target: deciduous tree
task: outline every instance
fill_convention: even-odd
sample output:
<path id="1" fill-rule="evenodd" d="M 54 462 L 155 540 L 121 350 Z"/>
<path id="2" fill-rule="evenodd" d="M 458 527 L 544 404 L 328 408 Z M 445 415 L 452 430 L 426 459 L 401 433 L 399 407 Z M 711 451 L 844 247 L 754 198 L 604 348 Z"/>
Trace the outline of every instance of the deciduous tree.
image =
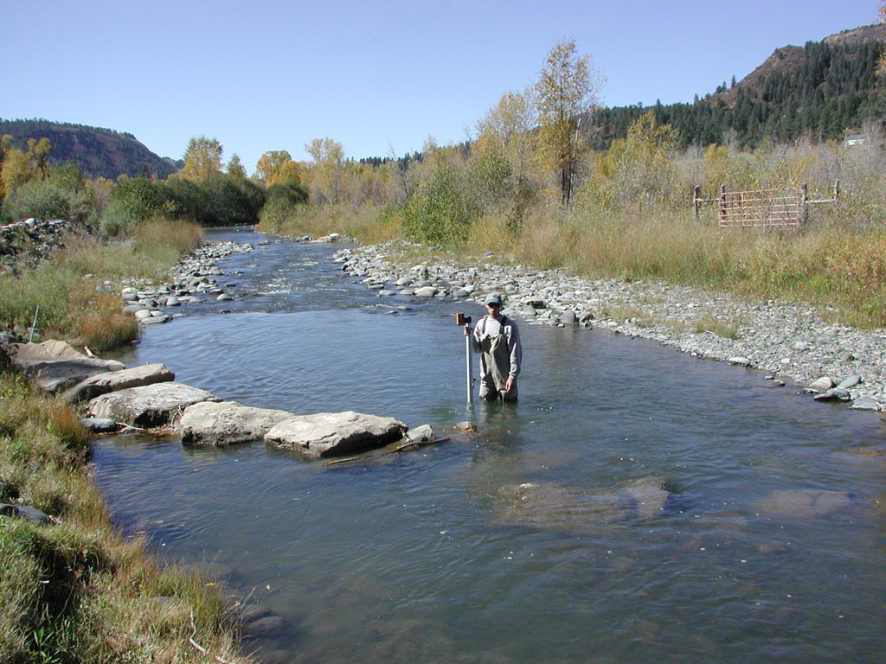
<path id="1" fill-rule="evenodd" d="M 179 173 L 180 178 L 194 182 L 203 182 L 221 171 L 223 147 L 217 139 L 201 136 L 190 139 L 184 157 L 185 164 Z"/>
<path id="2" fill-rule="evenodd" d="M 548 161 L 558 171 L 562 205 L 568 205 L 571 201 L 578 160 L 586 144 L 581 132 L 582 124 L 587 122 L 595 101 L 596 90 L 591 78 L 589 55 L 578 56 L 574 40 L 556 44 L 548 55 L 536 87 L 539 113 L 541 146 Z"/>
<path id="3" fill-rule="evenodd" d="M 260 158 L 256 166 L 256 178 L 268 188 L 277 185 L 300 186 L 302 182 L 303 168 L 292 159 L 290 153 L 285 150 L 266 151 Z"/>
<path id="4" fill-rule="evenodd" d="M 316 138 L 304 147 L 314 160 L 311 169 L 311 182 L 312 198 L 318 202 L 326 202 L 335 204 L 341 201 L 342 195 L 342 177 L 344 154 L 342 145 L 330 138 Z"/>
<path id="5" fill-rule="evenodd" d="M 231 157 L 227 165 L 227 174 L 236 179 L 246 179 L 246 171 L 242 164 L 239 156 L 235 153 Z"/>

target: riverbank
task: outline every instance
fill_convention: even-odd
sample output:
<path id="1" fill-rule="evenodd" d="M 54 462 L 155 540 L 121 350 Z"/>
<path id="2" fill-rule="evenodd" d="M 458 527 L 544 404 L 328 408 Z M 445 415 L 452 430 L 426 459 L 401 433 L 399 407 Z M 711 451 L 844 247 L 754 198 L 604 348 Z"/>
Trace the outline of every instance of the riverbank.
<path id="1" fill-rule="evenodd" d="M 111 524 L 104 502 L 89 473 L 90 446 L 78 415 L 60 398 L 40 394 L 22 376 L 13 372 L 0 352 L 0 501 L 3 505 L 0 532 L 0 661 L 104 662 L 129 661 L 185 662 L 222 661 L 247 664 L 252 659 L 238 655 L 240 612 L 215 583 L 191 569 L 157 565 L 146 553 L 143 539 L 123 539 Z M 200 244 L 201 232 L 194 224 L 150 222 L 137 229 L 131 241 L 108 246 L 89 238 L 67 239 L 64 248 L 36 264 L 0 277 L 0 322 L 8 331 L 0 342 L 22 336 L 37 310 L 38 335 L 58 334 L 77 344 L 99 350 L 117 347 L 136 338 L 139 329 L 132 313 L 120 310 L 119 287 L 126 279 L 163 280 L 177 260 Z"/>
<path id="2" fill-rule="evenodd" d="M 879 411 L 886 407 L 886 329 L 863 330 L 826 321 L 814 306 L 775 300 L 759 300 L 651 280 L 592 279 L 580 277 L 561 269 L 543 270 L 499 261 L 492 254 L 473 262 L 448 255 L 423 252 L 418 246 L 392 242 L 340 251 L 337 258 L 346 270 L 378 291 L 381 298 L 398 294 L 429 297 L 457 297 L 482 302 L 484 293 L 498 290 L 506 297 L 505 313 L 534 324 L 569 326 L 584 325 L 658 342 L 700 358 L 714 359 L 761 370 L 769 380 L 794 382 L 814 389 L 819 400 L 852 401 L 851 408 Z"/>
<path id="3" fill-rule="evenodd" d="M 0 327 L 12 333 L 26 336 L 35 321 L 38 334 L 45 338 L 53 337 L 66 339 L 96 351 L 109 350 L 130 342 L 138 336 L 138 328 L 134 318 L 120 309 L 118 295 L 121 281 L 127 278 L 164 279 L 181 256 L 195 249 L 201 243 L 202 231 L 196 224 L 158 220 L 140 224 L 129 239 L 108 244 L 95 238 L 70 236 L 66 238 L 61 249 L 51 254 L 43 255 L 38 263 L 12 273 L 0 275 Z"/>

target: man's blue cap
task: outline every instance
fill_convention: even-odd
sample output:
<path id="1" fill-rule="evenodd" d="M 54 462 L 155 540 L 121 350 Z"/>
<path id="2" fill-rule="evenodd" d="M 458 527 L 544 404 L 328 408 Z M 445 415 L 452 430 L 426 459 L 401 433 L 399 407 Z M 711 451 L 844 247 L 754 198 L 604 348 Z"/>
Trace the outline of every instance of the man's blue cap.
<path id="1" fill-rule="evenodd" d="M 487 295 L 485 302 L 487 305 L 491 305 L 501 307 L 502 305 L 502 299 L 500 294 L 496 293 L 491 293 Z"/>

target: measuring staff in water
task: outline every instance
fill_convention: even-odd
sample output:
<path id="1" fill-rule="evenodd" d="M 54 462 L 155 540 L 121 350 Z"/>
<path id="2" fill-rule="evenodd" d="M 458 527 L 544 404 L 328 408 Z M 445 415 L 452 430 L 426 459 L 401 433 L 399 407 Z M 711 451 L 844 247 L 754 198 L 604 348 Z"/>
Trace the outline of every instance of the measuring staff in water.
<path id="1" fill-rule="evenodd" d="M 475 351 L 480 353 L 480 382 L 479 397 L 490 401 L 498 399 L 513 401 L 517 401 L 517 380 L 522 364 L 522 350 L 517 326 L 511 319 L 501 313 L 502 299 L 499 294 L 493 293 L 486 297 L 487 314 L 477 322 L 472 335 L 472 345 Z M 470 324 L 465 324 L 465 336 L 471 334 Z"/>

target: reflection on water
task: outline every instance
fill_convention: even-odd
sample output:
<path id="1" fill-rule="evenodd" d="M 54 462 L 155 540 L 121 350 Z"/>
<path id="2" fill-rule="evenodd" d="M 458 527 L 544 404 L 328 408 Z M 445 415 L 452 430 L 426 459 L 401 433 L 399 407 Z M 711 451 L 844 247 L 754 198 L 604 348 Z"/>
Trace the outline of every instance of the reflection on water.
<path id="1" fill-rule="evenodd" d="M 886 433 L 877 417 L 814 405 L 789 389 L 770 389 L 757 373 L 695 360 L 651 344 L 597 333 L 523 326 L 526 364 L 519 404 L 479 404 L 468 414 L 463 392 L 463 336 L 450 322 L 457 303 L 388 301 L 397 314 L 327 261 L 331 248 L 277 243 L 227 261 L 247 293 L 228 316 L 215 315 L 210 305 L 166 326 L 150 328 L 129 362 L 165 361 L 182 380 L 244 403 L 301 412 L 352 409 L 398 417 L 413 426 L 428 422 L 441 432 L 471 415 L 479 432 L 409 454 L 329 467 L 274 452 L 259 442 L 223 450 L 188 450 L 176 442 L 124 437 L 96 443 L 96 475 L 115 519 L 126 532 L 145 532 L 152 549 L 165 558 L 199 563 L 282 620 L 253 642 L 269 661 L 378 661 L 553 662 L 720 661 L 876 661 L 882 652 L 883 542 L 883 456 L 865 451 L 883 449 Z"/>

